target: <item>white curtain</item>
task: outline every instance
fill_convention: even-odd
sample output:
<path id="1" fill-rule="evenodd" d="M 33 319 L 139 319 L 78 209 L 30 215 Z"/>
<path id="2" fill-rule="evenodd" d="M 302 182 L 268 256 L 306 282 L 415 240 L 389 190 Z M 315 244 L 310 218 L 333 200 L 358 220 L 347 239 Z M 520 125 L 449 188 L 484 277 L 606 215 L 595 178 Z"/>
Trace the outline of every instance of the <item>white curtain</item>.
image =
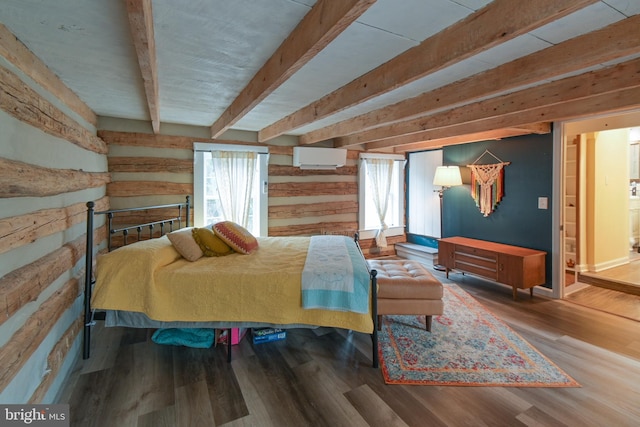
<path id="1" fill-rule="evenodd" d="M 388 227 L 385 222 L 393 174 L 394 160 L 390 159 L 374 158 L 366 158 L 365 162 L 367 170 L 367 175 L 371 186 L 373 199 L 380 222 L 380 227 L 375 236 L 376 245 L 379 247 L 387 247 L 386 237 L 385 233 Z"/>
<path id="2" fill-rule="evenodd" d="M 211 153 L 214 173 L 223 214 L 225 219 L 236 223 L 246 228 L 249 226 L 249 214 L 252 195 L 254 178 L 256 165 L 257 153 L 253 152 L 231 151 L 212 151 Z"/>

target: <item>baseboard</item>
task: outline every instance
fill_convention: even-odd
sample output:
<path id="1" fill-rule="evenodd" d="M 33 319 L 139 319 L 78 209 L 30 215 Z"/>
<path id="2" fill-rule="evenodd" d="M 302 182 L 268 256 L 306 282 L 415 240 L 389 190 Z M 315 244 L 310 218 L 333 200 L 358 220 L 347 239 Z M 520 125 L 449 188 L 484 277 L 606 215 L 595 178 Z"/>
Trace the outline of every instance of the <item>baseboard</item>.
<path id="1" fill-rule="evenodd" d="M 624 257 L 618 259 L 596 264 L 592 264 L 588 265 L 587 271 L 594 272 L 600 272 L 612 268 L 628 264 L 629 262 L 629 257 Z"/>

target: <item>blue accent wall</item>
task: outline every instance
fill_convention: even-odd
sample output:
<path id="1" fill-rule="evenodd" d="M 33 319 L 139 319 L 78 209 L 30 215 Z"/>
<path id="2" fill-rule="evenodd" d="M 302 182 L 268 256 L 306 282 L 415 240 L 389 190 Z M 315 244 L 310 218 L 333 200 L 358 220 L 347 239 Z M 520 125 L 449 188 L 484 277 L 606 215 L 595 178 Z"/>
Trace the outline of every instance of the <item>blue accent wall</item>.
<path id="1" fill-rule="evenodd" d="M 512 162 L 505 169 L 504 197 L 495 210 L 488 217 L 484 217 L 470 195 L 470 185 L 463 172 L 463 186 L 451 188 L 444 192 L 443 205 L 443 237 L 460 236 L 519 246 L 546 251 L 546 287 L 551 287 L 552 214 L 553 162 L 553 138 L 551 133 L 544 135 L 529 135 L 496 141 L 489 141 L 443 147 L 443 164 L 465 166 L 472 163 L 487 150 L 505 162 Z M 548 210 L 538 209 L 538 197 L 548 197 Z M 498 161 L 486 153 L 477 163 L 494 163 Z"/>

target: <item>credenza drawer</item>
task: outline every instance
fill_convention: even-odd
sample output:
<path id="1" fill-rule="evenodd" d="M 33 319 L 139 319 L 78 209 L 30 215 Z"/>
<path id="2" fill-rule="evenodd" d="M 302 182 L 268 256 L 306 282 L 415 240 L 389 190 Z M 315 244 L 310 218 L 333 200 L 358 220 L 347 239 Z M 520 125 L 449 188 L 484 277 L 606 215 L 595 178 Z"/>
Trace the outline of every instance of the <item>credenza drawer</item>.
<path id="1" fill-rule="evenodd" d="M 482 268 L 488 269 L 497 270 L 497 257 L 495 254 L 490 257 L 481 257 L 460 252 L 457 251 L 454 258 L 456 263 L 461 263 L 478 266 Z"/>
<path id="2" fill-rule="evenodd" d="M 484 277 L 493 280 L 497 280 L 498 273 L 496 268 L 496 264 L 486 267 L 481 266 L 476 263 L 475 264 L 467 263 L 463 261 L 456 259 L 454 268 L 459 270 Z"/>
<path id="3" fill-rule="evenodd" d="M 497 255 L 495 251 L 486 250 L 478 248 L 460 245 L 456 245 L 455 250 L 457 256 L 462 254 L 466 254 L 481 258 L 493 259 L 494 263 L 497 259 Z"/>

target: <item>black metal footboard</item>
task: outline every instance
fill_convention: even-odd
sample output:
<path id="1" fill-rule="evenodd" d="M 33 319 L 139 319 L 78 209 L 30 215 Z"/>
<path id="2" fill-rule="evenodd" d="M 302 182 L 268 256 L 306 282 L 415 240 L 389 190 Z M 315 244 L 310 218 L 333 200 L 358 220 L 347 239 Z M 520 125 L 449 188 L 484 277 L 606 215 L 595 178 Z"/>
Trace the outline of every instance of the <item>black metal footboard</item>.
<path id="1" fill-rule="evenodd" d="M 370 272 L 371 292 L 372 303 L 371 304 L 372 308 L 373 324 L 373 331 L 371 335 L 372 343 L 372 368 L 379 368 L 378 337 L 378 328 L 377 321 L 378 323 L 377 308 L 377 270 L 371 268 Z"/>
<path id="2" fill-rule="evenodd" d="M 92 290 L 94 282 L 93 273 L 94 245 L 94 216 L 99 215 L 106 215 L 107 220 L 108 240 L 107 248 L 110 252 L 113 248 L 113 237 L 121 233 L 124 245 L 128 244 L 129 234 L 135 233 L 137 241 L 154 238 L 154 230 L 159 227 L 161 236 L 173 230 L 175 225 L 180 229 L 184 220 L 184 226 L 189 227 L 190 209 L 190 196 L 186 196 L 186 203 L 170 204 L 135 208 L 117 209 L 95 212 L 93 201 L 87 202 L 87 215 L 85 267 L 84 310 L 83 355 L 83 359 L 88 359 L 90 355 L 90 347 L 91 327 L 94 323 L 90 304 Z M 114 217 L 118 214 L 127 212 L 146 211 L 161 209 L 173 209 L 177 209 L 177 215 L 165 219 L 117 228 L 114 228 Z"/>
<path id="3" fill-rule="evenodd" d="M 372 345 L 372 368 L 379 368 L 378 337 L 378 328 L 377 321 L 378 323 L 377 308 L 377 271 L 374 269 L 370 269 L 368 262 L 367 265 L 367 269 L 369 270 L 371 291 L 371 312 L 373 323 L 373 331 L 371 335 Z M 359 234 L 355 232 L 354 238 L 355 242 L 364 259 L 364 255 L 359 243 Z"/>

